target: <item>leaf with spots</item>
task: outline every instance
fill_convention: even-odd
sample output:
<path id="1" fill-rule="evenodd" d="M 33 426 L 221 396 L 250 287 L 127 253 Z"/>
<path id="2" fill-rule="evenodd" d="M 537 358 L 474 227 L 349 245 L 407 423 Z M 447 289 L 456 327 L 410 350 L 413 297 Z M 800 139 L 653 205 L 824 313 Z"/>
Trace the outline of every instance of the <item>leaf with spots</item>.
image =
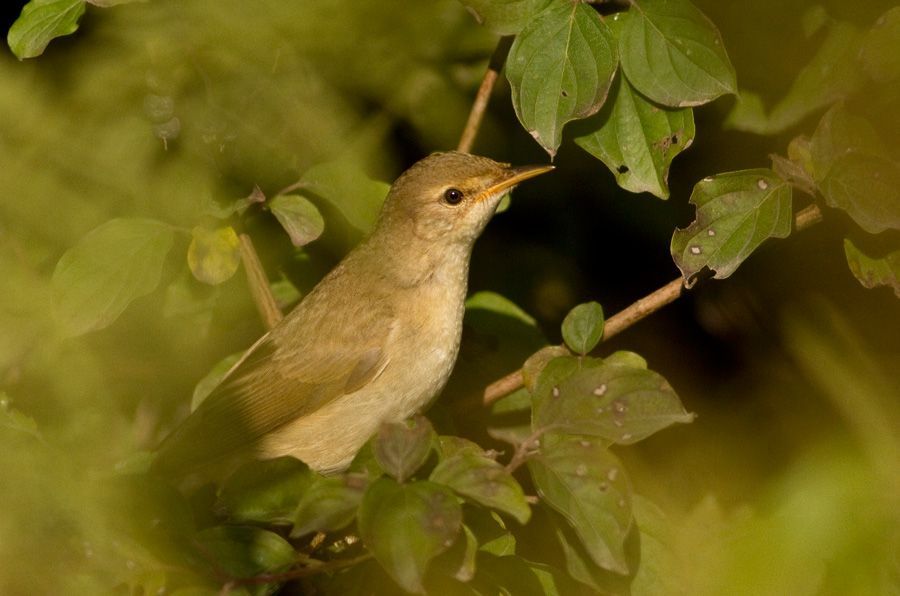
<path id="1" fill-rule="evenodd" d="M 607 360 L 569 357 L 559 358 L 547 365 L 537 385 L 534 395 L 533 428 L 600 437 L 605 442 L 624 444 L 635 443 L 675 423 L 687 423 L 693 421 L 693 415 L 685 411 L 676 393 L 662 376 L 641 366 L 630 356 L 621 356 Z"/>
<path id="2" fill-rule="evenodd" d="M 655 104 L 639 93 L 625 77 L 619 76 L 611 93 L 614 101 L 608 101 L 601 112 L 584 123 L 588 131 L 575 139 L 576 143 L 589 153 L 602 161 L 615 176 L 619 186 L 631 192 L 648 192 L 662 199 L 668 198 L 669 192 L 667 181 L 670 164 L 675 156 L 691 145 L 695 132 L 692 108 L 670 108 Z"/>
<path id="3" fill-rule="evenodd" d="M 402 485 L 388 477 L 382 477 L 368 487 L 359 511 L 358 525 L 361 538 L 387 573 L 406 591 L 420 593 L 424 591 L 423 581 L 429 562 L 452 545 L 459 533 L 462 523 L 462 513 L 456 498 L 450 490 L 433 482 L 423 481 Z"/>
<path id="4" fill-rule="evenodd" d="M 844 239 L 844 250 L 848 265 L 851 271 L 864 287 L 869 288 L 884 286 L 893 288 L 895 295 L 900 299 L 900 250 L 895 250 L 880 258 L 874 258 L 867 255 L 854 245 L 850 239 Z"/>
<path id="5" fill-rule="evenodd" d="M 622 574 L 630 573 L 625 550 L 625 540 L 632 524 L 631 501 L 631 489 L 622 464 L 603 444 L 592 437 L 573 435 L 544 435 L 540 452 L 528 460 L 528 466 L 539 494 L 546 503 L 564 517 L 573 528 L 595 564 L 605 569 Z"/>
<path id="6" fill-rule="evenodd" d="M 784 238 L 790 234 L 792 225 L 792 190 L 790 185 L 768 169 L 753 169 L 720 174 L 705 179 L 695 185 L 690 202 L 696 206 L 696 219 L 686 228 L 676 230 L 671 241 L 671 253 L 684 278 L 687 288 L 693 285 L 697 273 L 706 267 L 714 271 L 714 277 L 721 279 L 729 277 L 745 259 L 769 237 Z"/>
<path id="7" fill-rule="evenodd" d="M 711 21 L 688 0 L 634 0 L 628 10 L 619 18 L 624 20 L 618 40 L 618 48 L 625 75 L 638 91 L 653 101 L 672 107 L 684 107 L 702 105 L 724 94 L 733 94 L 737 90 L 735 72 L 726 52 L 719 32 Z"/>
<path id="8" fill-rule="evenodd" d="M 459 0 L 475 17 L 477 21 L 491 31 L 501 35 L 513 35 L 519 33 L 529 20 L 549 4 L 551 0 Z"/>
<path id="9" fill-rule="evenodd" d="M 511 86 L 513 105 L 520 122 L 552 157 L 560 145 L 563 127 L 567 122 L 589 116 L 599 110 L 605 99 L 617 67 L 616 50 L 609 30 L 597 12 L 583 2 L 555 2 L 533 19 L 516 38 L 508 56 L 506 72 Z"/>

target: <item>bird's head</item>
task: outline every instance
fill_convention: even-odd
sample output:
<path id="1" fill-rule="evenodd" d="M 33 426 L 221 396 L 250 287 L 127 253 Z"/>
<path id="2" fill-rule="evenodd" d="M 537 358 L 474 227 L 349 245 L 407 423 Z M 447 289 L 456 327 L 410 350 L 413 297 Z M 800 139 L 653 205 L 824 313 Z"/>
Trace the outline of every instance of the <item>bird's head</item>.
<path id="1" fill-rule="evenodd" d="M 470 244 L 477 238 L 495 211 L 502 197 L 520 182 L 553 169 L 551 165 L 543 165 L 515 167 L 483 157 L 457 152 L 443 152 L 430 155 L 413 165 L 393 183 L 383 208 L 379 225 L 407 231 L 426 241 L 456 242 Z"/>

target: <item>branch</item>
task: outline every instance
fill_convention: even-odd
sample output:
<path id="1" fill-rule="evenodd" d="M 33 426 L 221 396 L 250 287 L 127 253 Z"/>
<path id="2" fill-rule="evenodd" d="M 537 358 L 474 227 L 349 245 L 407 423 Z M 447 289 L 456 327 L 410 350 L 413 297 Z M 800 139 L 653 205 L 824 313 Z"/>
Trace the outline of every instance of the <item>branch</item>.
<path id="1" fill-rule="evenodd" d="M 481 125 L 490 96 L 504 64 L 513 40 L 513 36 L 505 36 L 500 39 L 489 61 L 488 68 L 484 76 L 471 109 L 467 122 L 456 150 L 465 153 L 470 152 Z"/>
<path id="2" fill-rule="evenodd" d="M 268 279 L 256 252 L 251 239 L 248 235 L 243 233 L 239 235 L 240 243 L 240 251 L 251 294 L 261 318 L 267 329 L 272 329 L 283 317 L 271 290 Z"/>
<path id="3" fill-rule="evenodd" d="M 609 339 L 672 302 L 682 294 L 684 289 L 683 280 L 679 277 L 645 297 L 640 299 L 607 320 L 605 324 L 602 342 Z M 484 393 L 484 404 L 488 405 L 522 387 L 524 382 L 522 371 L 517 370 L 493 382 L 486 387 Z M 822 213 L 818 205 L 812 204 L 795 214 L 794 225 L 795 231 L 800 231 L 808 228 L 822 220 Z"/>

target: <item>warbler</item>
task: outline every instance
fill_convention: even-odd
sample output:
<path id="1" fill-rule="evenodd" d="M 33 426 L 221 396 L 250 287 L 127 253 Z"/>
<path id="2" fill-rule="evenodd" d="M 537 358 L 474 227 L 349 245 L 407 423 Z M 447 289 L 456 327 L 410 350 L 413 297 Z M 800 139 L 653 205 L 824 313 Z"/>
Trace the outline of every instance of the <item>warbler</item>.
<path id="1" fill-rule="evenodd" d="M 505 195 L 518 183 L 553 169 L 550 165 L 515 167 L 483 157 L 457 152 L 433 153 L 410 167 L 392 184 L 373 231 L 309 292 L 296 308 L 251 347 L 210 394 L 159 447 L 153 465 L 159 471 L 179 477 L 195 473 L 215 479 L 245 461 L 291 455 L 324 474 L 343 470 L 383 422 L 403 420 L 426 407 L 446 384 L 459 352 L 470 259 L 473 245 Z"/>

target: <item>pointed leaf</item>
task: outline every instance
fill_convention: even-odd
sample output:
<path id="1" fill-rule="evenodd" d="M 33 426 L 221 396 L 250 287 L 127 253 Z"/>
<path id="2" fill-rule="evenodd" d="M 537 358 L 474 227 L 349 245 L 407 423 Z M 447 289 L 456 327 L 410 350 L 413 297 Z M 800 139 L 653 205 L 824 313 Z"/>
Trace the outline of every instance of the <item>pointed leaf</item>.
<path id="1" fill-rule="evenodd" d="M 719 32 L 711 21 L 688 0 L 634 0 L 626 13 L 620 17 L 624 20 L 618 42 L 618 47 L 623 69 L 629 81 L 644 95 L 653 101 L 672 107 L 682 107 L 702 105 L 724 94 L 735 93 L 737 89 L 734 69 L 730 62 Z"/>
<path id="2" fill-rule="evenodd" d="M 212 230 L 197 226 L 192 231 L 193 237 L 188 250 L 187 258 L 188 264 L 195 278 L 202 282 L 212 285 L 217 285 L 226 281 L 234 275 L 240 263 L 240 242 L 236 233 L 232 227 L 228 226 Z"/>
<path id="3" fill-rule="evenodd" d="M 365 476 L 358 474 L 345 474 L 341 476 L 323 477 L 316 474 L 310 486 L 304 490 L 293 516 L 294 527 L 291 532 L 291 537 L 297 537 L 316 531 L 330 532 L 342 529 L 353 521 L 364 494 L 367 482 Z"/>
<path id="4" fill-rule="evenodd" d="M 429 421 L 421 415 L 404 422 L 394 423 L 386 423 L 381 426 L 373 443 L 373 449 L 376 460 L 386 472 L 402 483 L 424 464 L 430 454 L 435 438 L 435 433 Z"/>
<path id="5" fill-rule="evenodd" d="M 514 41 L 507 62 L 507 76 L 511 85 L 513 104 L 520 122 L 552 157 L 560 145 L 563 126 L 571 120 L 587 117 L 599 110 L 606 97 L 617 66 L 616 52 L 610 32 L 597 12 L 583 2 L 555 2 L 530 21 Z"/>
<path id="6" fill-rule="evenodd" d="M 692 108 L 668 108 L 654 104 L 636 91 L 626 78 L 620 76 L 614 86 L 612 98 L 598 115 L 591 119 L 592 131 L 576 138 L 575 142 L 589 153 L 602 161 L 615 176 L 619 186 L 631 192 L 649 192 L 662 199 L 668 198 L 669 192 L 667 181 L 669 167 L 674 157 L 691 145 L 695 132 Z"/>
<path id="7" fill-rule="evenodd" d="M 629 572 L 624 545 L 632 521 L 631 508 L 631 491 L 624 469 L 618 459 L 594 438 L 571 435 L 546 435 L 539 453 L 528 460 L 528 467 L 540 495 L 550 506 L 564 516 L 572 526 L 594 562 L 602 568 L 622 574 Z"/>
<path id="8" fill-rule="evenodd" d="M 864 69 L 871 78 L 880 82 L 887 82 L 900 77 L 900 7 L 893 7 L 878 18 L 874 25 L 864 36 L 860 53 L 860 57 Z"/>
<path id="9" fill-rule="evenodd" d="M 604 317 L 602 308 L 599 303 L 593 301 L 577 305 L 567 314 L 562 323 L 562 336 L 569 349 L 576 353 L 584 355 L 591 351 L 598 344 L 602 337 L 604 326 Z"/>
<path id="10" fill-rule="evenodd" d="M 895 294 L 900 299 L 900 250 L 893 251 L 881 258 L 873 258 L 865 254 L 848 239 L 844 239 L 844 250 L 848 265 L 851 271 L 864 287 L 871 288 L 882 286 L 887 286 L 893 288 Z"/>
<path id="11" fill-rule="evenodd" d="M 671 253 L 685 280 L 687 287 L 693 285 L 697 273 L 705 267 L 713 270 L 717 279 L 727 278 L 767 237 L 784 238 L 790 234 L 792 225 L 792 188 L 769 169 L 754 169 L 721 174 L 704 179 L 695 185 L 690 202 L 696 206 L 696 219 L 686 228 L 676 230 L 671 241 Z"/>
<path id="12" fill-rule="evenodd" d="M 290 237 L 294 246 L 301 247 L 317 239 L 322 233 L 324 229 L 324 220 L 321 214 L 312 202 L 305 198 L 298 195 L 278 195 L 270 201 L 269 208 Z"/>
<path id="13" fill-rule="evenodd" d="M 261 522 L 286 524 L 292 521 L 294 512 L 301 498 L 313 481 L 314 475 L 304 463 L 292 457 L 285 456 L 275 459 L 249 463 L 242 466 L 225 481 L 219 493 L 216 508 L 219 513 L 226 515 L 232 520 L 243 522 Z"/>
<path id="14" fill-rule="evenodd" d="M 164 263 L 172 244 L 174 235 L 171 227 L 161 222 L 147 219 L 114 219 L 89 232 L 78 244 L 67 251 L 60 259 L 54 271 L 52 280 L 55 314 L 70 334 L 76 335 L 103 328 L 113 323 L 132 301 L 153 291 L 159 283 Z"/>
<path id="15" fill-rule="evenodd" d="M 32 0 L 23 7 L 20 15 L 9 30 L 7 40 L 9 47 L 20 60 L 41 55 L 49 43 L 54 38 L 72 34 L 77 30 L 79 20 L 85 10 L 85 0 Z"/>
<path id="16" fill-rule="evenodd" d="M 361 538 L 381 565 L 396 582 L 407 591 L 420 593 L 424 591 L 422 582 L 429 562 L 452 545 L 458 534 L 462 524 L 462 512 L 453 494 L 447 489 L 434 483 L 425 481 L 402 485 L 387 477 L 382 477 L 373 483 L 367 490 L 360 508 L 358 524 Z"/>
<path id="17" fill-rule="evenodd" d="M 501 35 L 513 35 L 520 32 L 529 20 L 549 4 L 551 0 L 459 0 L 475 17 L 477 21 L 491 31 Z"/>

